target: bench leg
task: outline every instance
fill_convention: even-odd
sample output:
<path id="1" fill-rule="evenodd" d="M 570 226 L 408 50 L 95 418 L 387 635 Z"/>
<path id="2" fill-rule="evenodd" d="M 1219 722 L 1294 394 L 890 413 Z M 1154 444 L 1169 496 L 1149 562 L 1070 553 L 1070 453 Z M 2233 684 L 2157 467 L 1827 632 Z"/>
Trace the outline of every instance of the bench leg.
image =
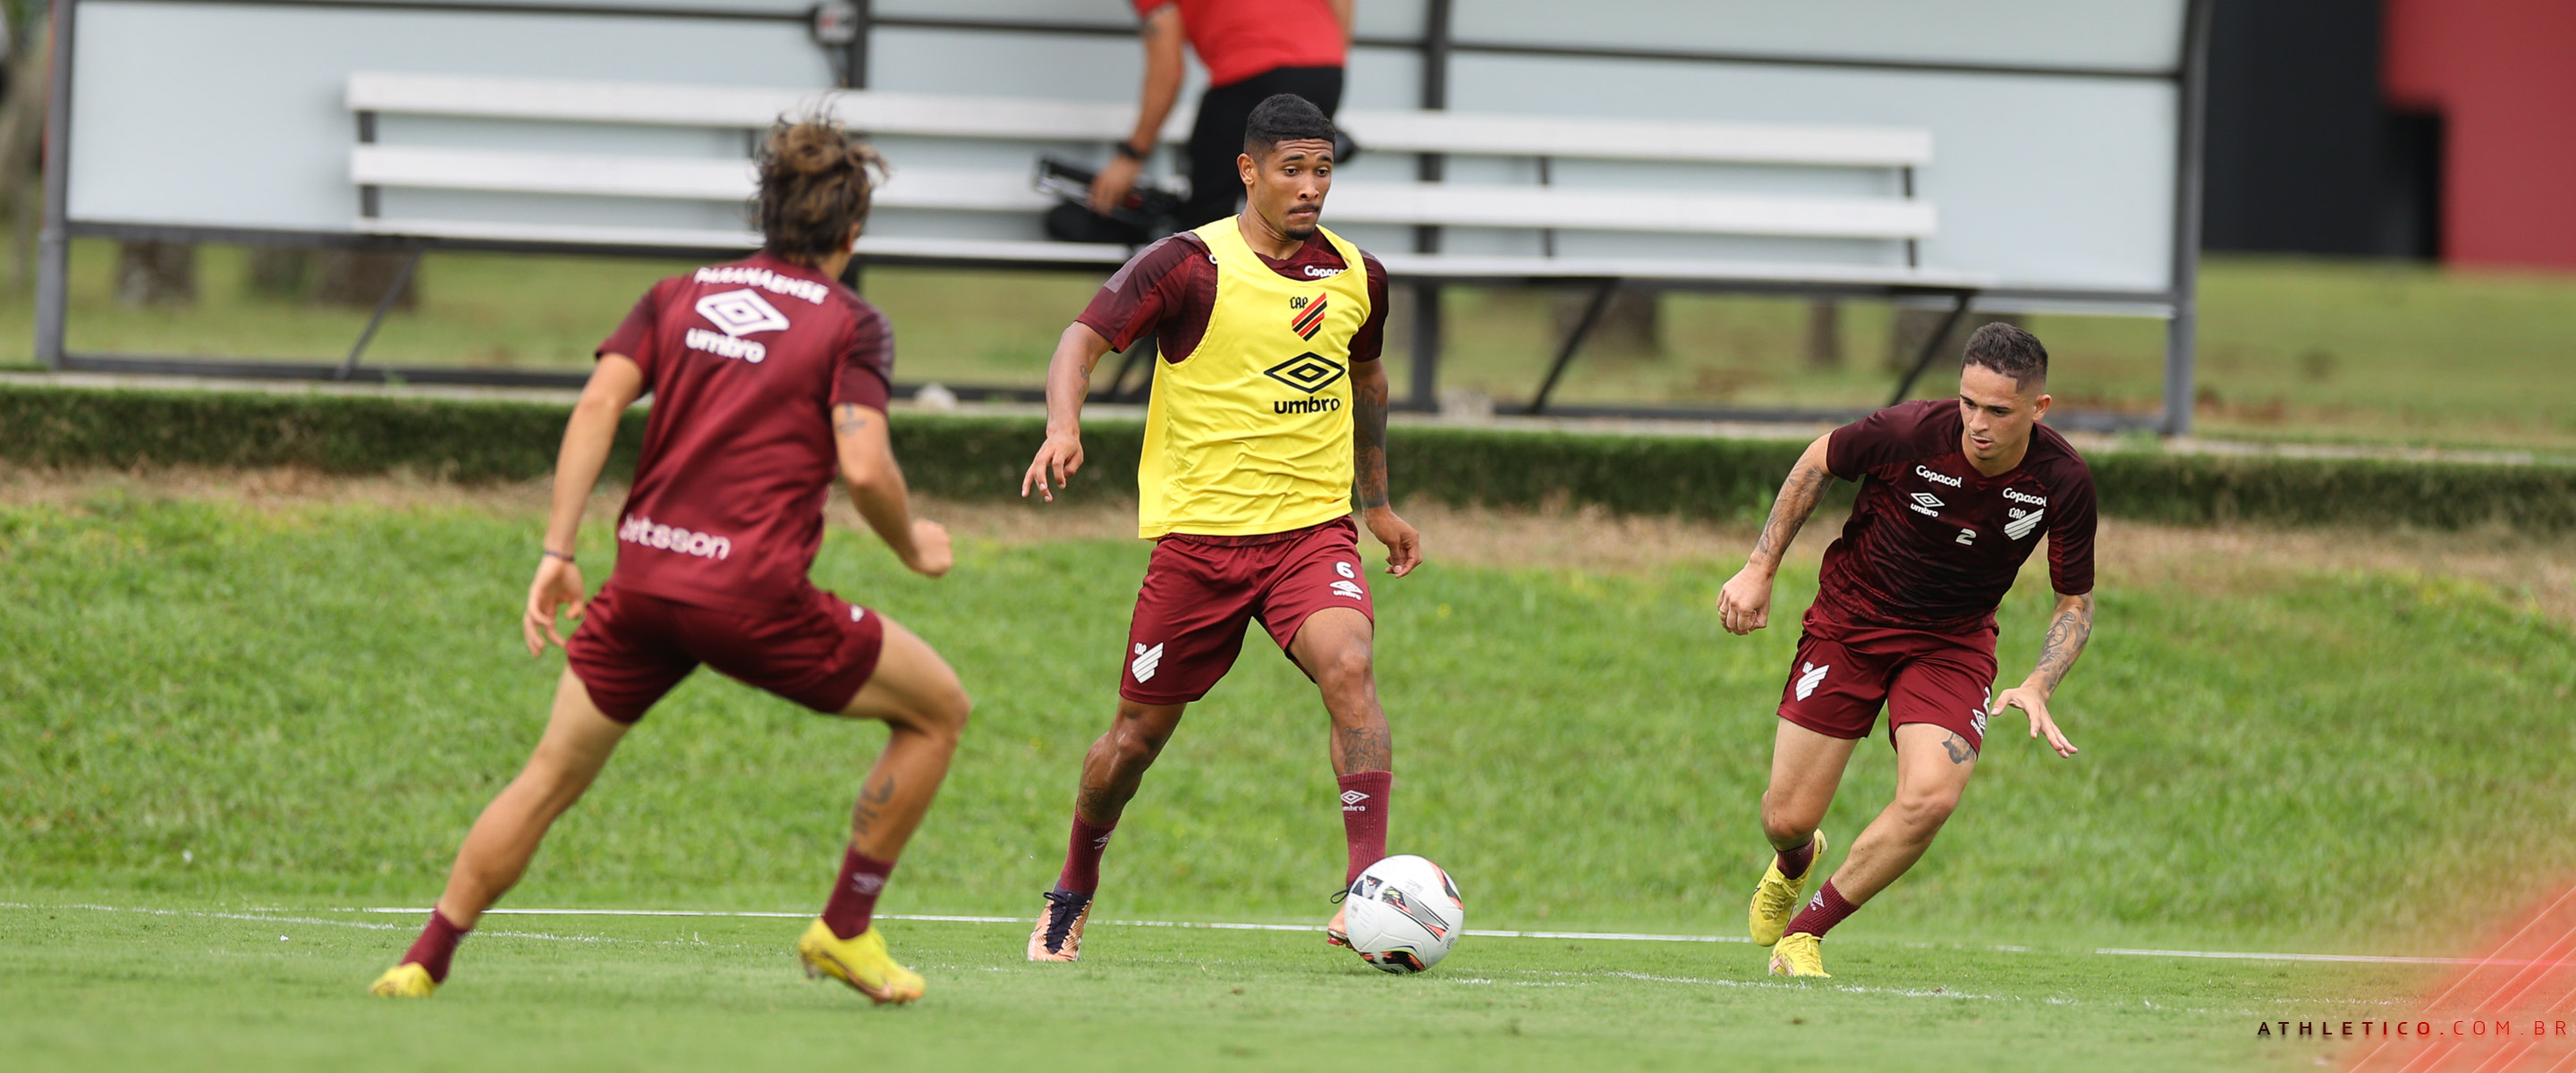
<path id="1" fill-rule="evenodd" d="M 344 381 L 350 379 L 360 362 L 364 352 L 400 295 L 408 285 L 425 251 L 425 247 L 416 247 L 378 303 L 370 319 L 332 379 Z"/>
<path id="2" fill-rule="evenodd" d="M 1580 319 L 1564 340 L 1544 381 L 1525 412 L 1530 415 L 1540 414 L 1583 340 L 1601 317 L 1618 289 L 1619 280 L 1604 280 L 1597 288 Z"/>
<path id="3" fill-rule="evenodd" d="M 1974 292 L 1962 292 L 1955 294 L 1954 304 L 1942 322 L 1926 340 L 1916 360 L 1900 381 L 1887 406 L 1892 406 L 1905 401 L 1915 383 L 1942 351 L 1947 340 L 1966 315 Z"/>

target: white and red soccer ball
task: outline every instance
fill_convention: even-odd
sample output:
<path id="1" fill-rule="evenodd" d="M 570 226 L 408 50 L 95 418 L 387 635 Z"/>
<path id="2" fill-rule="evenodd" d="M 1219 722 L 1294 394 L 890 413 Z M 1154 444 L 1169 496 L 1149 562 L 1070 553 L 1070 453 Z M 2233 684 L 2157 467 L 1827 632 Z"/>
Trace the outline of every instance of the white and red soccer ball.
<path id="1" fill-rule="evenodd" d="M 1463 902 L 1454 883 L 1443 869 L 1421 856 L 1401 855 L 1386 858 L 1366 868 L 1349 886 L 1344 903 L 1344 924 L 1350 947 L 1373 966 L 1390 973 L 1405 974 L 1424 972 L 1441 961 L 1452 949 L 1464 926 Z"/>

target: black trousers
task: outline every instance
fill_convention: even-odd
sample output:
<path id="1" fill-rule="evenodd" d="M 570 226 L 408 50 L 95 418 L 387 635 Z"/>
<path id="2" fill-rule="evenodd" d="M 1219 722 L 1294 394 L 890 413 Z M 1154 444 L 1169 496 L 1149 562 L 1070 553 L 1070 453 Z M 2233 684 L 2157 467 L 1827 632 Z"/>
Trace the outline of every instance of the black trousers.
<path id="1" fill-rule="evenodd" d="M 1262 101 L 1275 94 L 1290 93 L 1306 98 L 1329 118 L 1335 115 L 1344 89 L 1344 69 L 1340 67 L 1276 68 L 1231 84 L 1204 91 L 1187 149 L 1192 194 L 1179 211 L 1178 228 L 1188 230 L 1236 213 L 1245 191 L 1236 166 L 1250 112 Z"/>

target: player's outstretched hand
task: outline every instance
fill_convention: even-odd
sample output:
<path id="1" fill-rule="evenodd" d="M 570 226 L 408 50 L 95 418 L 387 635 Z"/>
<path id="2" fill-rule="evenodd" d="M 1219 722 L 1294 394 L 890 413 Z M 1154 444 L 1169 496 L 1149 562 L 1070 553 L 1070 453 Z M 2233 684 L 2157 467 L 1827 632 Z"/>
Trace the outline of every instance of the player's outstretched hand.
<path id="1" fill-rule="evenodd" d="M 1079 435 L 1059 436 L 1050 434 L 1038 451 L 1024 478 L 1021 495 L 1025 498 L 1033 487 L 1049 502 L 1053 501 L 1055 489 L 1069 486 L 1070 477 L 1079 470 L 1085 458 Z M 1051 474 L 1054 484 L 1048 483 Z"/>
<path id="2" fill-rule="evenodd" d="M 912 523 L 912 554 L 905 564 L 911 570 L 932 578 L 944 576 L 953 566 L 953 550 L 949 534 L 941 524 L 924 519 L 914 519 Z"/>
<path id="3" fill-rule="evenodd" d="M 1990 701 L 1989 716 L 1998 716 L 2007 707 L 2019 708 L 2029 716 L 2031 738 L 2038 738 L 2044 735 L 2051 748 L 2061 757 L 2071 757 L 2079 751 L 2061 732 L 2048 711 L 2047 698 L 2041 690 L 2026 684 L 2003 691 Z"/>
<path id="4" fill-rule="evenodd" d="M 1363 517 L 1372 535 L 1388 548 L 1388 574 L 1401 577 L 1419 565 L 1422 559 L 1420 537 L 1417 530 L 1394 513 L 1391 508 L 1382 506 L 1365 510 Z"/>
<path id="5" fill-rule="evenodd" d="M 558 609 L 569 606 L 568 617 L 579 618 L 585 610 L 587 590 L 577 563 L 546 554 L 541 561 L 531 586 L 522 622 L 524 639 L 532 657 L 541 655 L 548 642 L 561 648 L 565 643 L 555 626 Z"/>
<path id="6" fill-rule="evenodd" d="M 1731 633 L 1743 636 L 1766 626 L 1773 587 L 1773 576 L 1749 564 L 1723 585 L 1718 600 L 1722 626 Z"/>

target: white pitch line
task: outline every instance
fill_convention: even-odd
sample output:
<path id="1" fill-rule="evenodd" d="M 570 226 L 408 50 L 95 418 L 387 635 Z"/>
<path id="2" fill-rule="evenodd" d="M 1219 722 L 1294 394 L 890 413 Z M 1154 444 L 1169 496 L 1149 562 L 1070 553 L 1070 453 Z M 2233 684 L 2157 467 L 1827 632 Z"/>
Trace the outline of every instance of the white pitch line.
<path id="1" fill-rule="evenodd" d="M 782 912 L 601 909 L 495 908 L 486 910 L 487 915 L 677 917 L 802 918 L 811 914 Z M 1477 937 L 1617 941 L 1698 942 L 1750 942 L 1747 937 L 1632 933 L 1606 933 L 1467 929 L 1460 934 Z M 1103 925 L 1221 930 L 1296 932 L 1321 930 L 1312 925 L 1142 920 L 1103 920 L 1092 922 Z M 1031 924 L 1035 918 L 989 916 L 908 914 L 875 914 L 882 919 L 916 921 L 1008 924 Z M 398 914 L 426 914 L 429 907 L 362 907 L 343 911 Z"/>
<path id="2" fill-rule="evenodd" d="M 2107 956 L 2148 956 L 2312 962 L 2408 964 L 2479 964 L 2482 959 L 2369 955 L 2308 954 L 2115 948 L 2098 948 L 2091 953 Z M 1747 943 L 1748 937 L 1649 933 L 1613 933 L 1468 929 L 1461 934 L 1474 937 L 1607 941 L 1728 943 Z M 493 908 L 487 914 L 580 916 L 802 918 L 811 914 L 783 912 L 601 909 L 547 909 Z M 1136 920 L 1104 920 L 1092 922 L 1102 925 L 1253 931 L 1298 932 L 1316 930 L 1312 925 Z M 887 920 L 1004 924 L 1029 924 L 1034 917 L 908 914 L 877 914 Z M 426 914 L 429 907 L 363 907 L 348 912 Z M 2030 952 L 2029 946 L 1996 944 L 1985 948 L 1997 952 Z"/>
<path id="3" fill-rule="evenodd" d="M 2407 964 L 2481 964 L 2483 959 L 2470 958 L 2272 953 L 2168 950 L 2150 949 L 2102 948 L 2092 952 L 2099 955 L 2185 957 L 2251 960 Z M 2525 964 L 2561 964 L 2557 962 L 2533 962 Z"/>

